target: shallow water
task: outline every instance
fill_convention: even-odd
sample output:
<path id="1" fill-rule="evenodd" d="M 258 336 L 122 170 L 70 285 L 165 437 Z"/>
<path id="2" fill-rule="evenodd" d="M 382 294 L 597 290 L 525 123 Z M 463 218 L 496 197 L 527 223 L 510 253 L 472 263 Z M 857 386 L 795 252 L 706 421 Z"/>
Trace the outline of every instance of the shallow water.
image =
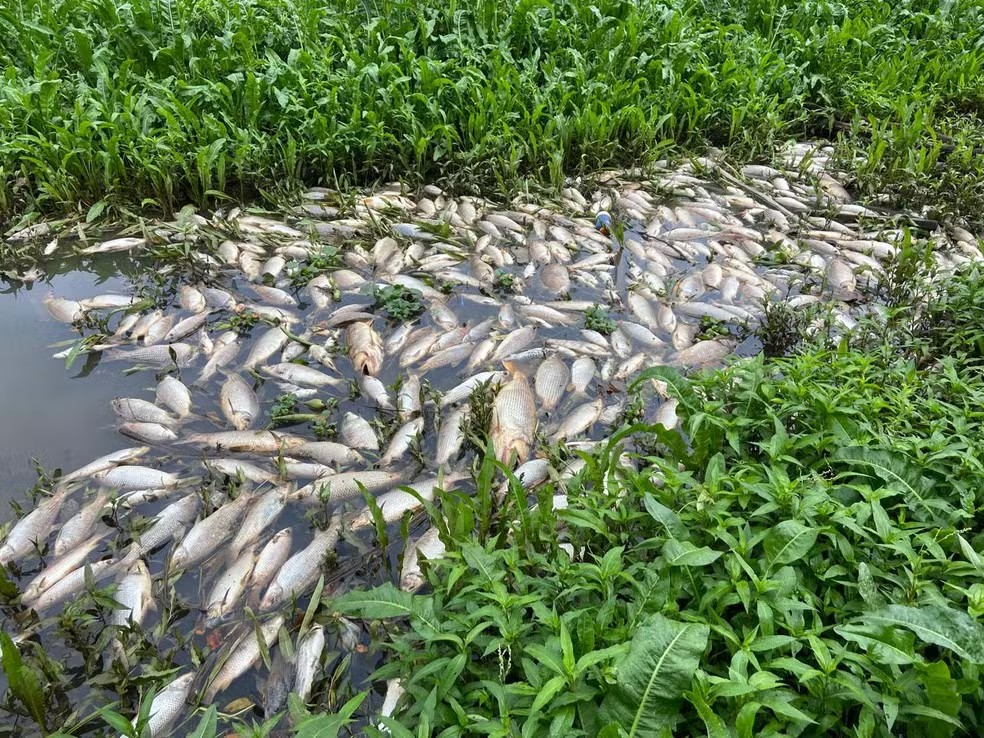
<path id="1" fill-rule="evenodd" d="M 87 364 L 84 356 L 67 371 L 64 362 L 50 358 L 72 334 L 72 329 L 51 319 L 42 302 L 49 290 L 67 298 L 81 298 L 104 292 L 127 292 L 132 282 L 126 275 L 140 266 L 128 258 L 83 261 L 76 259 L 55 261 L 45 265 L 46 278 L 35 283 L 0 281 L 0 393 L 0 523 L 12 518 L 7 503 L 18 498 L 38 480 L 32 459 L 36 457 L 47 472 L 58 468 L 68 471 L 121 447 L 110 402 L 114 397 L 144 393 L 147 377 L 124 375 L 113 365 Z"/>

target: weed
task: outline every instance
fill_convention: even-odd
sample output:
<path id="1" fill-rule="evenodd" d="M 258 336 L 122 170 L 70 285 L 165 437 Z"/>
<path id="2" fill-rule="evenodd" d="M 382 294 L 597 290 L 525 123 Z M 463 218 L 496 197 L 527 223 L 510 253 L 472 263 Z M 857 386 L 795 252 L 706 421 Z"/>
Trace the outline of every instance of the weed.
<path id="1" fill-rule="evenodd" d="M 586 329 L 593 330 L 604 335 L 609 335 L 615 331 L 617 327 L 617 323 L 609 315 L 605 310 L 598 305 L 594 305 L 586 310 L 584 317 Z"/>
<path id="2" fill-rule="evenodd" d="M 376 302 L 376 308 L 384 310 L 389 317 L 397 321 L 404 322 L 411 320 L 423 312 L 424 308 L 422 300 L 422 293 L 417 289 L 407 288 L 402 285 L 387 286 L 374 288 L 374 295 Z"/>

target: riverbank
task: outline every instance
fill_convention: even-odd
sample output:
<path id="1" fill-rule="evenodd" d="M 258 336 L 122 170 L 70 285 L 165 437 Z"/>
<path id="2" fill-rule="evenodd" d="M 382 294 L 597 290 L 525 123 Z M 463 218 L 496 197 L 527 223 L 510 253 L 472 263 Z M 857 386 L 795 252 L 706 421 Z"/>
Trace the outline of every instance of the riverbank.
<path id="1" fill-rule="evenodd" d="M 145 382 L 111 406 L 123 438 L 115 455 L 44 477 L 20 511 L 56 509 L 33 545 L 3 552 L 12 582 L 2 602 L 5 629 L 20 636 L 19 652 L 43 688 L 43 711 L 17 693 L 8 708 L 25 735 L 38 717 L 69 735 L 97 735 L 102 720 L 131 720 L 150 691 L 169 686 L 169 722 L 179 734 L 218 711 L 227 727 L 267 718 L 291 724 L 353 720 L 365 732 L 383 711 L 409 726 L 458 720 L 451 697 L 485 720 L 512 721 L 513 707 L 427 682 L 446 660 L 493 692 L 490 668 L 525 701 L 515 703 L 530 731 L 556 720 L 596 734 L 570 706 L 571 690 L 586 710 L 608 701 L 596 674 L 618 683 L 621 655 L 650 604 L 623 597 L 603 638 L 563 617 L 592 693 L 572 675 L 526 673 L 522 653 L 545 664 L 562 619 L 534 609 L 542 628 L 507 630 L 521 609 L 502 610 L 502 645 L 480 638 L 448 654 L 428 627 L 476 604 L 468 592 L 511 598 L 512 575 L 482 582 L 483 564 L 504 557 L 521 572 L 540 565 L 550 597 L 596 569 L 621 578 L 612 546 L 627 546 L 626 570 L 664 567 L 649 551 L 657 533 L 641 521 L 640 488 L 708 536 L 718 529 L 700 517 L 721 484 L 752 483 L 735 494 L 744 515 L 747 495 L 782 488 L 782 505 L 746 517 L 778 538 L 793 524 L 822 526 L 798 506 L 808 481 L 785 484 L 797 474 L 823 476 L 827 458 L 788 468 L 802 451 L 866 444 L 853 416 L 903 400 L 886 379 L 916 357 L 929 383 L 937 382 L 941 356 L 973 350 L 973 280 L 953 276 L 980 263 L 979 238 L 956 224 L 940 228 L 922 214 L 856 204 L 844 186 L 832 148 L 807 143 L 785 149 L 782 170 L 710 159 L 570 180 L 554 199 L 523 194 L 506 202 L 392 184 L 360 193 L 313 189 L 289 212 L 184 209 L 171 221 L 148 220 L 111 234 L 83 222 L 33 224 L 13 235 L 24 278 L 44 282 L 44 254 L 77 253 L 82 260 L 118 255 L 146 260 L 130 289 L 109 294 L 47 296 L 49 314 L 66 324 L 56 360 L 124 371 Z M 693 543 L 677 535 L 686 566 L 719 564 L 721 538 Z M 827 406 L 841 384 L 844 401 L 821 418 L 833 440 L 798 422 L 807 401 Z M 64 525 L 80 508 L 91 526 L 65 564 Z M 769 364 L 753 357 L 689 383 L 678 376 L 759 354 L 775 357 L 802 350 L 805 356 Z M 925 303 L 937 289 L 964 289 L 963 303 L 927 314 Z M 595 594 L 613 595 L 614 579 L 563 611 L 605 611 Z M 384 699 L 383 679 L 398 676 L 417 701 Z M 284 707 L 302 671 L 301 694 L 313 715 Z M 649 487 L 656 472 L 667 477 L 673 499 Z M 60 571 L 59 590 L 46 595 L 44 572 Z M 805 699 L 785 681 L 779 704 Z M 74 666 L 72 678 L 52 667 L 51 654 Z M 410 632 L 387 619 L 412 610 Z M 673 623 L 681 620 L 667 598 L 657 608 Z M 710 611 L 677 600 L 691 620 Z M 870 361 L 873 381 L 886 395 L 866 396 Z M 114 666 L 111 685 L 101 679 L 103 658 Z M 732 482 L 731 466 L 747 462 L 747 472 Z M 98 710 L 113 701 L 118 719 Z M 736 538 L 730 561 L 747 545 Z M 913 328 L 917 316 L 937 329 Z M 393 652 L 401 656 L 369 676 Z"/>

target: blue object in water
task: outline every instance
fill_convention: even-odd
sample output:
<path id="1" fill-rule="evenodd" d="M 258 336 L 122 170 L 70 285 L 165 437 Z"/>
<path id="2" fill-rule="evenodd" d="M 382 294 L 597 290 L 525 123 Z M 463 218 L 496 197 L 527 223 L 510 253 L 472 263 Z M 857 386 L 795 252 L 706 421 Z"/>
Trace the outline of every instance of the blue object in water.
<path id="1" fill-rule="evenodd" d="M 610 215 L 607 211 L 601 211 L 596 215 L 595 226 L 598 231 L 607 236 L 611 234 L 612 228 L 612 219 Z"/>

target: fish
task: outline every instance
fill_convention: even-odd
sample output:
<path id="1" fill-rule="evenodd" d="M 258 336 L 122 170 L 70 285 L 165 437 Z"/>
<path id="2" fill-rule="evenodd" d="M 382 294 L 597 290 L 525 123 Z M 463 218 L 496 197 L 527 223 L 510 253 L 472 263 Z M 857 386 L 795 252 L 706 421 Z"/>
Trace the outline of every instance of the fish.
<path id="1" fill-rule="evenodd" d="M 204 701 L 209 704 L 216 696 L 253 667 L 260 657 L 260 647 L 256 631 L 251 626 L 231 648 L 227 657 L 218 672 L 210 682 L 204 692 Z M 268 650 L 276 643 L 280 630 L 284 623 L 284 615 L 277 614 L 259 626 L 259 635 Z"/>
<path id="2" fill-rule="evenodd" d="M 291 556 L 279 570 L 265 592 L 259 606 L 262 611 L 267 612 L 276 608 L 295 597 L 304 595 L 319 579 L 325 559 L 338 543 L 340 531 L 340 520 L 336 518 L 329 523 L 328 529 L 317 532 L 308 546 Z"/>
<path id="3" fill-rule="evenodd" d="M 350 358 L 356 371 L 361 374 L 377 375 L 382 367 L 383 357 L 383 342 L 369 322 L 356 322 L 349 325 L 347 331 L 347 342 Z"/>
<path id="4" fill-rule="evenodd" d="M 225 618 L 236 606 L 244 594 L 256 563 L 256 552 L 250 548 L 231 558 L 232 563 L 223 569 L 221 574 L 217 577 L 208 594 L 205 601 L 205 628 L 212 629 L 222 622 Z"/>
<path id="5" fill-rule="evenodd" d="M 103 560 L 87 563 L 72 571 L 47 588 L 35 599 L 23 604 L 39 613 L 43 613 L 55 606 L 77 595 L 83 591 L 86 585 L 87 573 L 91 575 L 92 580 L 97 583 L 110 576 L 119 565 L 120 561 L 110 560 Z"/>
<path id="6" fill-rule="evenodd" d="M 23 560 L 37 547 L 41 548 L 50 535 L 62 505 L 69 491 L 63 488 L 56 491 L 12 527 L 0 549 L 0 564 L 5 565 Z"/>
<path id="7" fill-rule="evenodd" d="M 419 376 L 413 373 L 408 373 L 401 383 L 397 396 L 397 412 L 400 419 L 408 420 L 417 414 L 421 412 L 421 386 Z"/>
<path id="8" fill-rule="evenodd" d="M 146 239 L 141 237 L 122 237 L 113 239 L 80 250 L 80 253 L 89 255 L 94 254 L 109 253 L 129 251 L 146 245 Z"/>
<path id="9" fill-rule="evenodd" d="M 453 410 L 441 421 L 434 461 L 438 468 L 444 467 L 457 458 L 465 438 L 463 427 L 471 408 L 466 404 Z"/>
<path id="10" fill-rule="evenodd" d="M 52 549 L 55 558 L 61 557 L 90 537 L 97 526 L 97 521 L 109 508 L 109 503 L 112 497 L 110 491 L 102 489 L 98 491 L 94 498 L 77 513 L 68 518 L 61 526 L 55 539 Z"/>
<path id="11" fill-rule="evenodd" d="M 166 376 L 158 383 L 155 394 L 156 403 L 171 411 L 179 418 L 184 418 L 191 414 L 192 408 L 192 399 L 190 391 L 187 386 L 178 379 L 172 376 Z"/>
<path id="12" fill-rule="evenodd" d="M 442 408 L 468 399 L 476 389 L 487 382 L 492 386 L 500 385 L 507 378 L 507 373 L 502 371 L 490 371 L 476 374 L 444 393 L 439 403 Z"/>
<path id="13" fill-rule="evenodd" d="M 230 458 L 213 458 L 205 459 L 205 466 L 209 469 L 230 477 L 241 477 L 255 483 L 274 482 L 279 478 L 277 474 L 245 460 Z"/>
<path id="14" fill-rule="evenodd" d="M 259 551 L 256 557 L 254 566 L 247 582 L 247 589 L 258 597 L 268 586 L 290 556 L 292 548 L 292 529 L 288 527 L 281 530 L 274 534 Z"/>
<path id="15" fill-rule="evenodd" d="M 101 457 L 61 477 L 58 481 L 58 486 L 64 486 L 80 480 L 90 478 L 97 473 L 107 470 L 116 465 L 136 461 L 150 451 L 150 447 L 146 446 L 124 448 Z"/>
<path id="16" fill-rule="evenodd" d="M 412 444 L 422 434 L 424 423 L 423 418 L 418 417 L 403 424 L 396 430 L 379 462 L 379 467 L 386 467 L 403 458 L 409 450 Z"/>
<path id="17" fill-rule="evenodd" d="M 220 393 L 220 406 L 224 416 L 237 431 L 244 431 L 249 429 L 260 413 L 260 405 L 257 396 L 252 387 L 239 374 L 230 374 L 222 386 Z"/>
<path id="18" fill-rule="evenodd" d="M 195 674 L 190 673 L 178 677 L 157 693 L 151 703 L 145 733 L 150 738 L 162 738 L 167 735 L 170 727 L 188 708 L 187 703 Z M 133 721 L 134 729 L 138 725 L 135 717 Z"/>
<path id="19" fill-rule="evenodd" d="M 384 521 L 388 523 L 397 522 L 407 511 L 417 511 L 422 505 L 421 499 L 427 502 L 434 501 L 437 490 L 448 488 L 455 482 L 463 478 L 464 474 L 454 473 L 442 477 L 431 477 L 397 488 L 376 497 L 375 502 L 381 513 Z M 348 519 L 345 523 L 347 530 L 358 530 L 373 524 L 373 515 L 368 507 Z"/>
<path id="20" fill-rule="evenodd" d="M 202 501 L 198 494 L 190 494 L 164 508 L 155 518 L 151 526 L 140 534 L 127 554 L 126 559 L 129 562 L 146 552 L 151 552 L 165 543 L 180 536 L 186 526 L 193 522 L 197 516 Z"/>
<path id="21" fill-rule="evenodd" d="M 217 451 L 246 452 L 268 455 L 290 450 L 308 442 L 304 438 L 280 432 L 261 430 L 246 430 L 244 431 L 230 431 L 210 433 L 198 433 L 187 436 L 181 443 L 196 444 Z"/>
<path id="22" fill-rule="evenodd" d="M 289 363 L 280 363 L 261 367 L 264 373 L 291 384 L 314 388 L 329 387 L 340 387 L 346 384 L 345 380 L 327 374 L 311 367 L 299 364 Z"/>
<path id="23" fill-rule="evenodd" d="M 324 496 L 335 502 L 340 502 L 361 495 L 361 488 L 365 488 L 369 492 L 373 492 L 389 487 L 402 481 L 404 477 L 404 472 L 395 472 L 371 470 L 342 472 L 319 478 L 310 484 L 300 488 L 290 495 L 290 499 L 318 501 Z"/>
<path id="24" fill-rule="evenodd" d="M 111 612 L 108 624 L 122 627 L 132 622 L 138 626 L 142 624 L 148 612 L 155 607 L 152 590 L 152 580 L 148 569 L 143 560 L 137 559 L 129 568 L 121 580 L 114 594 L 114 598 L 122 607 Z"/>
<path id="25" fill-rule="evenodd" d="M 154 404 L 145 400 L 134 398 L 119 397 L 112 400 L 111 405 L 113 410 L 119 418 L 125 422 L 138 423 L 153 423 L 166 426 L 173 425 L 178 421 L 166 411 Z"/>
<path id="26" fill-rule="evenodd" d="M 55 584 L 66 575 L 81 566 L 93 551 L 102 541 L 104 535 L 100 533 L 73 547 L 59 556 L 27 583 L 21 590 L 21 598 L 25 601 L 35 600 L 46 590 Z"/>
<path id="27" fill-rule="evenodd" d="M 234 500 L 219 507 L 210 515 L 202 519 L 191 528 L 171 554 L 169 562 L 173 570 L 189 568 L 210 558 L 222 544 L 226 542 L 238 527 L 247 509 L 254 501 L 254 496 L 244 491 Z"/>
<path id="28" fill-rule="evenodd" d="M 439 558 L 444 554 L 446 547 L 440 536 L 439 531 L 436 527 L 431 527 L 407 545 L 404 554 L 399 583 L 400 589 L 410 592 L 415 592 L 422 588 L 426 582 L 421 569 L 421 560 L 431 560 Z"/>
<path id="29" fill-rule="evenodd" d="M 570 380 L 570 372 L 565 362 L 556 356 L 550 356 L 542 362 L 538 368 L 534 378 L 534 388 L 541 405 L 546 412 L 553 412 L 563 395 Z"/>
<path id="30" fill-rule="evenodd" d="M 586 393 L 588 386 L 597 373 L 597 368 L 593 359 L 589 357 L 579 357 L 573 362 L 569 389 L 578 395 Z"/>
<path id="31" fill-rule="evenodd" d="M 291 488 L 285 487 L 273 487 L 258 496 L 250 506 L 239 528 L 235 533 L 229 547 L 229 554 L 233 557 L 238 556 L 240 552 L 259 538 L 267 528 L 275 522 L 285 508 Z"/>
<path id="32" fill-rule="evenodd" d="M 550 437 L 551 442 L 557 443 L 576 436 L 588 430 L 598 419 L 602 411 L 603 405 L 601 398 L 597 400 L 580 405 L 560 421 L 559 425 Z"/>
<path id="33" fill-rule="evenodd" d="M 264 716 L 269 718 L 283 709 L 292 690 L 296 675 L 296 667 L 294 661 L 296 654 L 292 650 L 289 657 L 284 642 L 280 642 L 273 652 L 269 673 L 262 688 L 262 707 Z"/>
<path id="34" fill-rule="evenodd" d="M 156 423 L 145 423 L 124 423 L 119 426 L 118 430 L 123 435 L 143 443 L 156 444 L 163 444 L 176 441 L 179 437 L 170 427 Z"/>
<path id="35" fill-rule="evenodd" d="M 294 684 L 292 691 L 297 694 L 301 701 L 306 703 L 309 699 L 314 682 L 321 668 L 321 659 L 326 643 L 323 626 L 315 625 L 299 640 L 296 650 Z"/>
<path id="36" fill-rule="evenodd" d="M 191 478 L 186 479 L 175 474 L 148 467 L 129 465 L 120 465 L 92 475 L 92 479 L 102 486 L 108 488 L 114 488 L 122 491 L 146 489 L 175 488 L 195 480 Z"/>
<path id="37" fill-rule="evenodd" d="M 509 380 L 500 386 L 493 405 L 490 433 L 490 438 L 497 458 L 501 463 L 509 465 L 524 462 L 531 450 L 537 425 L 537 415 L 535 401 L 525 374 L 508 364 Z"/>
<path id="38" fill-rule="evenodd" d="M 354 450 L 379 450 L 379 445 L 378 439 L 370 423 L 360 416 L 348 411 L 343 417 L 340 426 L 340 438 L 345 445 Z"/>
<path id="39" fill-rule="evenodd" d="M 141 348 L 131 349 L 114 348 L 104 352 L 104 360 L 109 361 L 128 361 L 135 364 L 161 369 L 172 367 L 184 368 L 190 365 L 199 352 L 197 347 L 179 342 L 167 345 L 146 346 Z"/>
<path id="40" fill-rule="evenodd" d="M 355 451 L 342 443 L 320 441 L 318 442 L 306 442 L 291 449 L 293 455 L 311 459 L 323 464 L 347 465 L 362 462 L 362 457 Z"/>
<path id="41" fill-rule="evenodd" d="M 289 338 L 283 328 L 278 325 L 267 330 L 255 341 L 243 364 L 244 369 L 254 369 L 264 363 L 285 346 Z"/>
<path id="42" fill-rule="evenodd" d="M 385 385 L 376 377 L 369 375 L 360 375 L 357 379 L 357 383 L 361 392 L 378 406 L 383 409 L 390 410 L 394 409 L 393 401 Z"/>

